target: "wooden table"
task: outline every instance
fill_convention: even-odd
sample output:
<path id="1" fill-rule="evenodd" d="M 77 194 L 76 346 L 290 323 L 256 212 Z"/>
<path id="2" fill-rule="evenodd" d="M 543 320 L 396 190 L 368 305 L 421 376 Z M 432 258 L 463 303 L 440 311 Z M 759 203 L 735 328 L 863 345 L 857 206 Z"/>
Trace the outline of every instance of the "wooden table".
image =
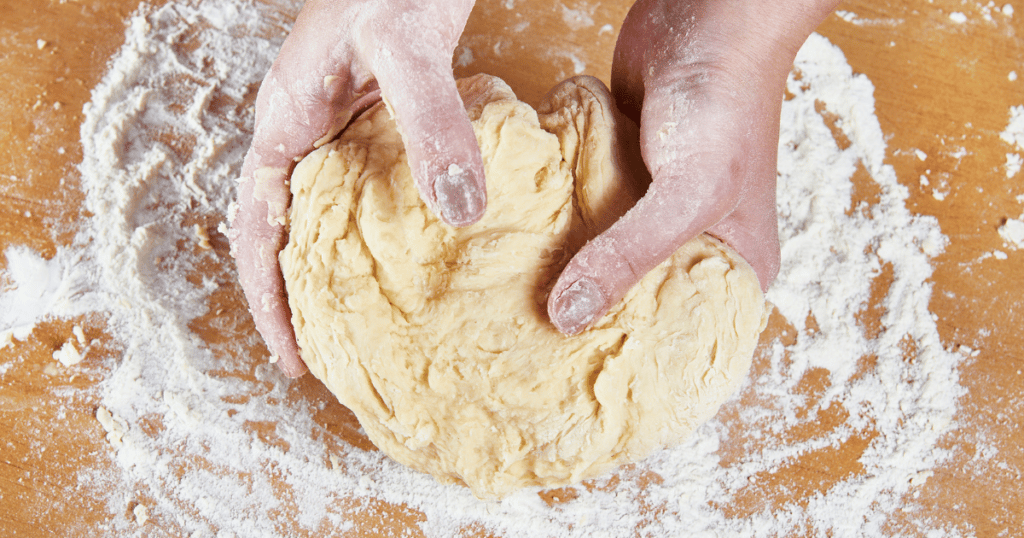
<path id="1" fill-rule="evenodd" d="M 963 427 L 942 441 L 957 454 L 920 488 L 913 517 L 964 529 L 979 536 L 1024 536 L 1024 447 L 1024 330 L 1024 250 L 1008 249 L 997 230 L 1006 221 L 1024 214 L 1024 174 L 1007 178 L 1004 165 L 1012 147 L 998 138 L 1007 125 L 1009 107 L 1024 104 L 1024 74 L 1024 0 L 1011 0 L 1012 17 L 995 11 L 1003 7 L 953 1 L 850 0 L 818 30 L 843 50 L 855 72 L 866 74 L 874 84 L 878 119 L 887 138 L 888 160 L 910 192 L 909 208 L 917 214 L 935 216 L 950 244 L 934 262 L 932 305 L 944 347 L 978 350 L 960 369 L 960 382 L 967 390 L 956 419 Z M 83 159 L 78 135 L 83 106 L 105 71 L 105 63 L 121 43 L 124 22 L 137 6 L 137 0 L 53 0 L 44 2 L 5 2 L 0 8 L 0 247 L 22 244 L 48 258 L 75 236 L 73 223 L 83 217 L 76 165 Z M 56 379 L 42 373 L 75 324 L 83 325 L 89 338 L 105 339 L 103 323 L 94 319 L 53 319 L 40 322 L 31 339 L 0 349 L 0 363 L 13 363 L 0 376 L 0 536 L 100 535 L 108 518 L 131 517 L 132 505 L 114 513 L 90 487 L 131 488 L 129 484 L 76 485 L 76 470 L 87 467 L 102 469 L 114 466 L 95 416 L 97 403 L 89 390 L 103 379 L 102 372 Z M 585 72 L 607 80 L 615 31 L 628 6 L 628 0 L 593 3 L 591 30 L 574 33 L 579 57 L 549 55 L 566 46 L 561 9 L 541 0 L 519 1 L 511 12 L 498 0 L 481 0 L 464 38 L 476 57 L 458 73 L 489 72 L 506 78 L 525 101 L 534 102 L 552 85 L 585 64 Z M 828 452 L 768 484 L 752 503 L 777 503 L 814 494 L 855 470 L 857 453 Z M 399 534 L 414 515 L 400 507 L 378 506 L 365 513 L 365 533 Z M 339 439 L 358 441 L 352 416 L 339 409 L 319 417 Z M 308 377 L 295 383 L 295 396 L 315 403 L 331 400 L 320 384 Z M 918 180 L 927 168 L 931 177 L 948 178 L 948 193 L 942 200 Z M 908 518 L 895 511 L 891 532 L 915 535 Z M 987 470 L 974 464 L 982 445 L 998 454 Z M 508 19 L 533 21 L 527 33 L 507 29 Z M 180 535 L 172 519 L 156 519 L 163 534 Z M 244 312 L 236 289 L 226 300 L 225 306 Z M 1006 260 L 977 261 L 995 249 L 1006 252 Z M 950 15 L 963 12 L 968 22 L 958 24 Z M 219 256 L 226 259 L 224 244 L 214 242 Z"/>

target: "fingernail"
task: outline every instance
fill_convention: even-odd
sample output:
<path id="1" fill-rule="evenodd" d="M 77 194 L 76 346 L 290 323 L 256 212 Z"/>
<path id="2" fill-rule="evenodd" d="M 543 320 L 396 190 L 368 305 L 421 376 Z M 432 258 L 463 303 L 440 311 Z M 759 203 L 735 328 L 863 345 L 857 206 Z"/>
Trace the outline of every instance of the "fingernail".
<path id="1" fill-rule="evenodd" d="M 474 223 L 482 217 L 486 203 L 486 193 L 479 188 L 473 176 L 457 164 L 452 164 L 435 178 L 434 189 L 439 210 L 443 219 L 453 226 L 464 226 Z"/>
<path id="2" fill-rule="evenodd" d="M 286 377 L 293 378 L 297 378 L 302 376 L 308 370 L 302 361 L 294 358 L 293 360 L 285 360 L 273 361 L 279 368 Z"/>
<path id="3" fill-rule="evenodd" d="M 603 311 L 607 300 L 604 294 L 596 284 L 588 278 L 584 277 L 576 281 L 563 291 L 556 299 L 549 314 L 553 323 L 560 332 L 567 335 L 574 335 L 580 333 L 596 319 Z"/>

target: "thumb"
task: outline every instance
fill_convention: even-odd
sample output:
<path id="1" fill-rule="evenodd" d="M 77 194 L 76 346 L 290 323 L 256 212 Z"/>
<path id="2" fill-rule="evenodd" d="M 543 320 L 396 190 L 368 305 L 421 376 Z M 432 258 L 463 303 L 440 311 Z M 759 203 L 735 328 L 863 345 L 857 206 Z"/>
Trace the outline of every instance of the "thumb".
<path id="1" fill-rule="evenodd" d="M 734 248 L 753 267 L 764 291 L 779 271 L 779 244 L 773 182 L 766 182 L 770 188 L 754 189 L 738 205 L 737 190 L 730 181 L 694 182 L 683 178 L 653 182 L 643 198 L 608 230 L 585 245 L 573 258 L 560 275 L 548 298 L 548 314 L 552 322 L 563 334 L 572 335 L 582 331 L 602 316 L 651 270 L 668 258 L 687 241 L 705 231 Z"/>
<path id="2" fill-rule="evenodd" d="M 626 294 L 642 277 L 667 258 L 685 242 L 719 220 L 719 216 L 708 205 L 686 204 L 678 196 L 669 193 L 665 182 L 654 182 L 641 200 L 609 229 L 586 244 L 573 258 L 560 275 L 548 298 L 548 311 L 551 321 L 562 333 L 570 335 L 579 333 L 598 319 Z"/>
<path id="3" fill-rule="evenodd" d="M 482 160 L 476 137 L 458 92 L 451 68 L 451 58 L 438 54 L 417 54 L 392 48 L 379 50 L 371 63 L 385 102 L 394 116 L 403 140 L 412 174 L 422 199 L 440 219 L 454 226 L 465 226 L 480 220 L 486 207 L 486 187 Z"/>

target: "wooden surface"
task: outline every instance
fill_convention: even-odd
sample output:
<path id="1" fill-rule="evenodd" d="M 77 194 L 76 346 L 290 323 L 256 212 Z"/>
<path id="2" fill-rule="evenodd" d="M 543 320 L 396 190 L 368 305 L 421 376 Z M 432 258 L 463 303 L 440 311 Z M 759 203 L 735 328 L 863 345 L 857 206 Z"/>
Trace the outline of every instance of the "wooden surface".
<path id="1" fill-rule="evenodd" d="M 915 535 L 909 517 L 970 529 L 978 536 L 1024 536 L 1022 423 L 1024 415 L 1024 250 L 1006 249 L 996 229 L 1008 219 L 1021 216 L 1024 175 L 1007 178 L 1003 167 L 1011 147 L 998 138 L 1007 125 L 1010 106 L 1024 104 L 1024 77 L 1012 81 L 1011 71 L 1024 75 L 1024 0 L 1011 0 L 1014 17 L 989 24 L 984 18 L 985 5 L 952 1 L 850 0 L 840 8 L 859 17 L 852 22 L 833 15 L 818 31 L 842 48 L 855 72 L 866 74 L 874 84 L 878 116 L 888 144 L 888 160 L 911 193 L 908 207 L 916 213 L 936 217 L 950 244 L 934 264 L 934 292 L 931 304 L 945 348 L 969 347 L 979 352 L 960 367 L 960 382 L 967 390 L 956 420 L 963 427 L 942 441 L 957 454 L 920 488 L 913 516 L 894 515 L 891 532 Z M 0 249 L 22 244 L 48 257 L 75 235 L 74 222 L 82 218 L 76 168 L 82 157 L 77 131 L 90 90 L 103 76 L 106 61 L 120 44 L 124 21 L 139 3 L 135 0 L 34 1 L 0 4 Z M 89 389 L 103 379 L 103 371 L 89 370 L 78 376 L 53 377 L 42 373 L 75 324 L 82 324 L 89 338 L 105 339 L 102 318 L 42 321 L 30 340 L 0 350 L 0 361 L 15 363 L 0 376 L 0 536 L 102 535 L 105 518 L 130 516 L 131 505 L 116 515 L 89 488 L 132 488 L 130 484 L 76 484 L 75 473 L 79 468 L 113 466 L 94 412 L 97 404 Z M 458 73 L 489 72 L 506 78 L 525 101 L 535 102 L 549 87 L 585 64 L 584 72 L 607 79 L 615 32 L 600 31 L 606 23 L 616 29 L 629 3 L 623 0 L 594 3 L 592 33 L 574 33 L 576 43 L 565 43 L 561 11 L 544 1 L 519 2 L 515 11 L 481 0 L 463 41 L 476 55 Z M 857 452 L 833 452 L 805 464 L 743 501 L 754 507 L 803 498 L 856 471 Z M 412 515 L 397 507 L 380 506 L 364 512 L 366 535 L 398 533 Z M 353 439 L 354 423 L 342 408 L 316 417 L 340 438 Z M 330 395 L 306 376 L 290 394 L 314 403 L 330 401 Z M 949 194 L 940 200 L 917 179 L 924 174 L 947 181 Z M 1000 464 L 978 470 L 975 460 L 981 448 L 997 451 Z M 1001 248 L 1008 259 L 979 263 L 983 255 Z M 951 23 L 951 12 L 964 12 L 968 24 Z M 224 301 L 228 307 L 240 308 L 237 290 Z M 178 535 L 172 521 L 162 521 L 165 535 Z M 527 32 L 510 30 L 520 21 L 532 21 Z M 551 55 L 551 50 L 575 51 L 576 55 Z M 218 244 L 218 255 L 226 259 L 224 244 Z M 915 149 L 928 155 L 927 161 L 917 158 Z"/>

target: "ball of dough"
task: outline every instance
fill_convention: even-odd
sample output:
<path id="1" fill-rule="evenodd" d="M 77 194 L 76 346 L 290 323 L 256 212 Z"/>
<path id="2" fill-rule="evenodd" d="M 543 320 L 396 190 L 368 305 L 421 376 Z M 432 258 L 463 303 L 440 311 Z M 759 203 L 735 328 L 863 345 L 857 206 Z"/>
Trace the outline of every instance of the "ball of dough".
<path id="1" fill-rule="evenodd" d="M 707 235 L 692 240 L 644 278 L 609 313 L 580 335 L 565 338 L 547 320 L 545 301 L 554 280 L 575 251 L 634 204 L 641 188 L 628 182 L 625 168 L 637 157 L 615 138 L 636 128 L 616 118 L 605 85 L 592 78 L 575 78 L 555 88 L 537 114 L 497 78 L 479 76 L 460 81 L 460 89 L 483 155 L 488 191 L 488 210 L 480 222 L 458 230 L 439 221 L 421 201 L 412 179 L 400 137 L 386 107 L 379 105 L 358 117 L 337 140 L 315 151 L 297 165 L 291 180 L 290 238 L 280 257 L 301 355 L 311 371 L 355 414 L 373 443 L 396 460 L 448 483 L 464 483 L 480 498 L 502 497 L 524 486 L 556 487 L 578 482 L 677 443 L 714 414 L 744 378 L 766 317 L 765 302 L 753 270 L 734 251 Z"/>

